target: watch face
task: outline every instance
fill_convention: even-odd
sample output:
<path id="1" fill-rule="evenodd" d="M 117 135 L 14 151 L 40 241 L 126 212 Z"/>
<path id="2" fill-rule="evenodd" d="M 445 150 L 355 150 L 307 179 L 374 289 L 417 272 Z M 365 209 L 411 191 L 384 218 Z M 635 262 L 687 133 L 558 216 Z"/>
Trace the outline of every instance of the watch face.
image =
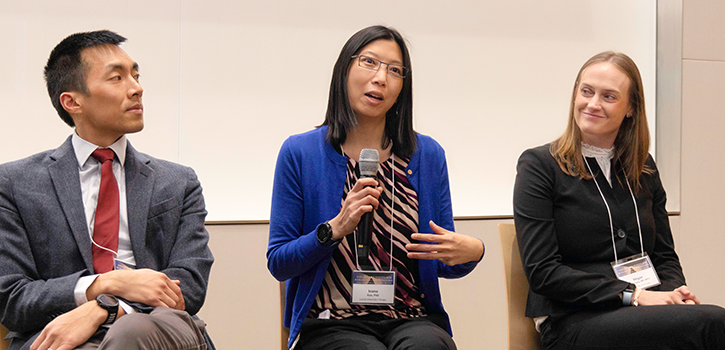
<path id="1" fill-rule="evenodd" d="M 319 241 L 324 243 L 330 240 L 332 235 L 329 224 L 325 223 L 325 224 L 320 225 L 318 229 L 317 236 Z"/>
<path id="2" fill-rule="evenodd" d="M 118 304 L 118 301 L 114 296 L 106 294 L 102 294 L 98 296 L 97 301 L 98 301 L 104 305 L 110 306 L 114 306 Z"/>

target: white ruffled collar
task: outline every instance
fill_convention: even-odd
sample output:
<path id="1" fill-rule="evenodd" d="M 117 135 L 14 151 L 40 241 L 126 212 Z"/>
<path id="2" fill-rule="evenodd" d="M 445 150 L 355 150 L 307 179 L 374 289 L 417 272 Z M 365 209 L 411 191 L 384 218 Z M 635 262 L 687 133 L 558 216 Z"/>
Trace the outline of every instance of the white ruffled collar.
<path id="1" fill-rule="evenodd" d="M 596 147 L 582 142 L 581 147 L 582 155 L 586 157 L 597 158 L 601 158 L 609 160 L 613 158 L 614 154 L 614 147 L 608 149 Z"/>
<path id="2" fill-rule="evenodd" d="M 599 166 L 608 182 L 611 188 L 612 185 L 611 176 L 611 159 L 613 159 L 614 153 L 614 147 L 607 149 L 601 148 L 587 144 L 582 142 L 581 147 L 582 154 L 584 157 L 595 158 Z"/>

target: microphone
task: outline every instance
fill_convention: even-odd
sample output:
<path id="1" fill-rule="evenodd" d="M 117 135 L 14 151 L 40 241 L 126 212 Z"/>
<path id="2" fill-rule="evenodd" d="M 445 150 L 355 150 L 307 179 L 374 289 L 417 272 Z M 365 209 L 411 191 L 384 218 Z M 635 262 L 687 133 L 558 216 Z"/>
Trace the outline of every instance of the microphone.
<path id="1" fill-rule="evenodd" d="M 369 250 L 372 243 L 372 234 L 373 212 L 368 212 L 363 214 L 358 224 L 357 254 L 358 258 L 362 258 L 364 261 L 368 259 Z M 379 166 L 379 152 L 375 149 L 362 149 L 359 158 L 360 178 L 372 178 L 377 180 L 377 173 Z"/>

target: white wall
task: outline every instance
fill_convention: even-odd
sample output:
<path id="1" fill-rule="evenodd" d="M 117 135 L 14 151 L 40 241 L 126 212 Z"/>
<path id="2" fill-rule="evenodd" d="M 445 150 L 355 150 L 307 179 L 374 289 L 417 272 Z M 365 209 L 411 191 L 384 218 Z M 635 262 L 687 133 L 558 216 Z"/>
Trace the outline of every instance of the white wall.
<path id="1" fill-rule="evenodd" d="M 538 0 L 441 2 L 429 0 L 347 2 L 335 1 L 153 1 L 129 0 L 120 5 L 107 1 L 85 0 L 67 1 L 32 0 L 3 2 L 0 14 L 0 42 L 4 50 L 0 63 L 0 104 L 8 118 L 0 132 L 0 163 L 57 146 L 71 132 L 56 115 L 49 102 L 41 74 L 50 51 L 63 37 L 78 31 L 113 29 L 130 39 L 121 46 L 140 64 L 144 94 L 146 130 L 129 138 L 140 151 L 194 167 L 204 187 L 211 221 L 268 219 L 274 166 L 278 149 L 287 136 L 312 129 L 323 121 L 333 64 L 345 41 L 357 30 L 377 23 L 396 27 L 408 38 L 413 64 L 415 125 L 418 131 L 435 137 L 447 151 L 455 216 L 511 214 L 511 197 L 516 161 L 522 150 L 554 140 L 564 130 L 573 81 L 580 64 L 597 52 L 613 49 L 630 54 L 638 63 L 644 78 L 650 118 L 654 122 L 655 70 L 655 1 Z"/>

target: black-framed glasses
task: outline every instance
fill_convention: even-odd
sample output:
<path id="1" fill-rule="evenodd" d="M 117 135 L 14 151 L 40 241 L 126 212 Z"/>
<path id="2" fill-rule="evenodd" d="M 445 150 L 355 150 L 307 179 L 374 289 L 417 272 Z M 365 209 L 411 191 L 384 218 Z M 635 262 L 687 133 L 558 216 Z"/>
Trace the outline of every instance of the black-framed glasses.
<path id="1" fill-rule="evenodd" d="M 374 71 L 378 71 L 383 63 L 387 66 L 387 74 L 394 77 L 400 78 L 404 78 L 408 72 L 407 68 L 401 65 L 384 62 L 378 59 L 369 56 L 361 55 L 355 55 L 351 58 L 357 58 L 359 66 L 366 69 Z"/>

